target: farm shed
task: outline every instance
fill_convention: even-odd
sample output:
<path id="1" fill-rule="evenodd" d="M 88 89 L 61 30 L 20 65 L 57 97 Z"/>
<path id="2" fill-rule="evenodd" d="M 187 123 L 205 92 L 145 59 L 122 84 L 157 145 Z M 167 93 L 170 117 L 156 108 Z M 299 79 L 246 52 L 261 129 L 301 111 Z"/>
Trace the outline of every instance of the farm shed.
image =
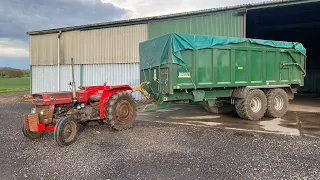
<path id="1" fill-rule="evenodd" d="M 320 8 L 320 0 L 276 0 L 259 3 L 240 5 L 221 8 L 217 8 L 167 15 L 109 22 L 45 30 L 29 32 L 30 42 L 31 89 L 32 93 L 46 91 L 68 90 L 68 84 L 71 80 L 71 70 L 70 59 L 74 57 L 75 65 L 75 74 L 77 86 L 101 84 L 106 81 L 110 84 L 116 84 L 127 83 L 131 85 L 139 84 L 139 61 L 138 46 L 140 42 L 165 34 L 173 32 L 225 36 L 243 37 L 276 40 L 301 42 L 306 47 L 308 56 L 306 84 L 300 91 L 316 93 L 320 91 L 320 67 L 316 54 L 316 42 L 319 38 L 320 16 L 317 12 Z M 139 99 L 138 92 L 134 97 Z"/>

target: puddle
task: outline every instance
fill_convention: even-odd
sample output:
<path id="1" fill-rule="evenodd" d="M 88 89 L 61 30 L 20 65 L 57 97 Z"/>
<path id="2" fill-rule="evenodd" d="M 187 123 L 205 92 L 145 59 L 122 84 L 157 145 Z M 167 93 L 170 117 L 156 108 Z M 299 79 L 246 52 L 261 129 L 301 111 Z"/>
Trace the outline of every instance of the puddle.
<path id="1" fill-rule="evenodd" d="M 279 132 L 283 134 L 298 136 L 300 135 L 300 131 L 298 129 L 294 128 L 290 128 L 282 126 L 279 125 L 284 121 L 284 120 L 280 118 L 275 118 L 275 119 L 268 121 L 259 121 L 259 123 L 262 127 L 264 130 L 268 131 Z"/>
<path id="2" fill-rule="evenodd" d="M 188 123 L 192 123 L 190 124 L 195 123 L 211 126 L 215 126 L 223 124 L 221 123 L 214 122 L 210 122 L 196 121 L 185 121 Z"/>
<path id="3" fill-rule="evenodd" d="M 159 109 L 155 112 L 170 112 L 179 110 L 182 108 L 178 108 L 177 107 L 173 108 L 163 109 Z"/>
<path id="4" fill-rule="evenodd" d="M 168 117 L 171 119 L 182 120 L 186 120 L 190 119 L 194 120 L 195 119 L 201 119 L 199 120 L 204 119 L 213 119 L 222 117 L 220 116 L 216 116 L 218 115 L 212 116 L 213 115 L 209 115 L 205 116 L 198 116 L 184 117 Z"/>
<path id="5" fill-rule="evenodd" d="M 161 109 L 156 112 L 148 113 L 139 113 L 138 115 L 142 121 L 146 121 L 171 124 L 192 126 L 211 127 L 219 129 L 224 129 L 235 130 L 241 132 L 248 134 L 260 133 L 273 134 L 278 134 L 296 136 L 301 136 L 320 137 L 320 113 L 300 112 L 289 112 L 282 118 L 264 118 L 260 121 L 251 121 L 242 119 L 235 113 L 221 114 L 215 115 L 217 114 L 208 113 L 199 106 L 187 104 L 176 104 L 175 107 L 171 107 L 168 109 Z M 241 133 L 239 134 L 235 134 L 241 136 Z"/>

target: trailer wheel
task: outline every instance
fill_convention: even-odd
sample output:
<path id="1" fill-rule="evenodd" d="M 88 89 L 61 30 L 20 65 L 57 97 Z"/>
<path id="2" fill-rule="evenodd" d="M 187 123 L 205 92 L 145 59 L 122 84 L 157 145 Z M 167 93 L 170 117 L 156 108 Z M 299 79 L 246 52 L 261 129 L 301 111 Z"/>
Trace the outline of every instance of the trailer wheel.
<path id="1" fill-rule="evenodd" d="M 25 137 L 26 137 L 32 140 L 41 138 L 43 136 L 44 132 L 45 131 L 33 132 L 25 128 L 23 124 L 22 128 L 22 131 Z"/>
<path id="2" fill-rule="evenodd" d="M 267 99 L 267 110 L 265 114 L 265 116 L 274 118 L 278 118 L 283 117 L 286 113 L 288 109 L 288 106 L 289 102 L 287 93 L 282 89 L 268 89 L 270 90 L 266 90 L 265 92 Z"/>
<path id="3" fill-rule="evenodd" d="M 241 118 L 249 120 L 260 120 L 264 115 L 266 111 L 267 107 L 267 100 L 265 95 L 264 92 L 259 89 L 254 89 L 252 90 L 251 90 L 247 93 L 246 98 L 237 100 L 235 105 L 237 113 Z"/>
<path id="4" fill-rule="evenodd" d="M 214 104 L 216 105 L 212 106 L 209 106 L 208 102 L 207 102 L 204 101 L 200 103 L 205 110 L 210 113 L 213 113 L 218 114 L 230 112 L 234 111 L 234 106 L 230 104 L 226 103 L 221 103 L 219 102 Z"/>
<path id="5" fill-rule="evenodd" d="M 111 126 L 111 128 L 112 128 L 119 131 L 131 128 L 133 126 L 136 116 L 136 107 L 135 102 L 131 94 L 127 92 L 119 92 L 114 94 L 109 98 L 109 99 L 106 105 L 105 112 L 105 122 Z"/>
<path id="6" fill-rule="evenodd" d="M 77 124 L 70 115 L 66 117 L 61 117 L 63 118 L 59 119 L 55 127 L 54 132 L 54 139 L 59 146 L 67 146 L 71 144 L 76 141 L 77 135 Z"/>

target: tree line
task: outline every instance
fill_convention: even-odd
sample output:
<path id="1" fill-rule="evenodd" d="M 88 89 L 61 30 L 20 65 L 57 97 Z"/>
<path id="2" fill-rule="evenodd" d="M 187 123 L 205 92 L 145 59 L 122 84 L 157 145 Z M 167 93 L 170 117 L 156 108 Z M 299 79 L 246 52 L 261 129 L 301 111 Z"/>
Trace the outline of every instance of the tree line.
<path id="1" fill-rule="evenodd" d="M 19 77 L 20 78 L 25 76 L 29 77 L 30 75 L 30 70 L 28 69 L 24 70 L 18 69 L 7 67 L 0 67 L 0 78 L 15 78 Z"/>

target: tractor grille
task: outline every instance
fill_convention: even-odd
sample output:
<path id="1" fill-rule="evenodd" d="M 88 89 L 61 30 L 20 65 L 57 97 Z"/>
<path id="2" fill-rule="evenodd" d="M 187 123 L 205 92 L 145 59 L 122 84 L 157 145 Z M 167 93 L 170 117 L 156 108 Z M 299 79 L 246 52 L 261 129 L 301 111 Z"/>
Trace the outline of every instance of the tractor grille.
<path id="1" fill-rule="evenodd" d="M 24 115 L 24 125 L 25 129 L 29 130 L 33 132 L 38 132 L 39 130 L 38 131 L 39 118 L 37 114 L 27 114 L 29 115 Z"/>

